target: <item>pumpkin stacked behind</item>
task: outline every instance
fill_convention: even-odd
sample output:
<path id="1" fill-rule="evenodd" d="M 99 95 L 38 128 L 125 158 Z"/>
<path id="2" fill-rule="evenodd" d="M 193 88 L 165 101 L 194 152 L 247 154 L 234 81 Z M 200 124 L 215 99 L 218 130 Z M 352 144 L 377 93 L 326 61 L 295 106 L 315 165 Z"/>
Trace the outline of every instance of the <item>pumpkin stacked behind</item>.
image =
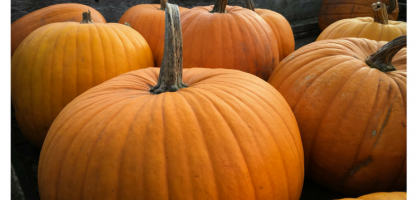
<path id="1" fill-rule="evenodd" d="M 104 18 L 98 11 L 91 7 L 85 5 L 74 3 L 65 3 L 63 4 L 58 4 L 50 6 L 37 10 L 22 17 L 12 23 L 11 28 L 11 54 L 13 55 L 15 51 L 21 42 L 33 31 L 40 27 L 51 23 L 71 21 L 78 22 L 82 21 L 82 17 L 80 13 L 84 12 L 91 11 L 91 15 L 92 21 L 99 23 L 104 23 L 106 22 Z"/>
<path id="2" fill-rule="evenodd" d="M 153 66 L 152 54 L 148 45 L 141 35 L 134 30 L 124 25 L 118 24 L 92 23 L 90 16 L 83 19 L 83 23 L 75 22 L 66 22 L 49 24 L 41 27 L 30 34 L 21 44 L 12 57 L 11 76 L 11 84 L 12 100 L 19 126 L 23 133 L 31 142 L 40 147 L 51 124 L 60 111 L 73 99 L 90 88 L 118 75 L 133 70 Z"/>
<path id="3" fill-rule="evenodd" d="M 161 0 L 161 4 L 142 4 L 134 6 L 128 9 L 122 16 L 119 21 L 119 23 L 123 24 L 126 22 L 130 24 L 130 26 L 141 34 L 149 44 L 154 60 L 155 66 L 160 67 L 161 63 L 158 63 L 159 57 L 162 61 L 163 54 L 164 28 L 165 28 L 164 23 L 165 14 L 163 6 L 166 2 L 166 0 Z M 179 6 L 179 11 L 182 12 L 189 9 L 180 7 Z"/>

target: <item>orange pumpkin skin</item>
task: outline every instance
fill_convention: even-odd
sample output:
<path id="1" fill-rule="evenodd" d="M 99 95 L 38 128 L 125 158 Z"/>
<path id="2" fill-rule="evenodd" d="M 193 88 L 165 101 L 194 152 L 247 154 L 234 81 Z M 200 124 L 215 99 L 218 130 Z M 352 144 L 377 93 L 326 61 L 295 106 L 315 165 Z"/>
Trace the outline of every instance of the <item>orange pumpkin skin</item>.
<path id="1" fill-rule="evenodd" d="M 386 4 L 388 7 L 389 3 L 389 0 L 375 0 L 377 1 L 371 0 L 323 0 L 321 4 L 321 8 L 319 13 L 318 20 L 319 26 L 321 30 L 323 30 L 333 23 L 339 20 L 350 18 L 363 17 L 372 17 L 374 12 L 371 5 L 379 1 Z M 389 16 L 389 20 L 397 20 L 399 12 L 399 8 L 397 0 L 396 1 L 396 8 Z"/>
<path id="2" fill-rule="evenodd" d="M 365 38 L 378 41 L 390 41 L 398 37 L 403 35 L 407 35 L 407 23 L 399 21 L 388 21 L 389 24 L 381 24 L 377 22 L 374 22 L 374 18 L 370 17 L 359 17 L 357 18 L 340 20 L 334 23 L 329 26 L 321 33 L 317 39 L 317 41 L 325 39 L 336 39 L 344 37 L 350 37 Z"/>
<path id="3" fill-rule="evenodd" d="M 153 60 L 149 46 L 141 35 L 129 27 L 116 23 L 104 23 L 82 24 L 78 22 L 63 22 L 45 25 L 32 32 L 21 44 L 12 57 L 11 76 L 11 91 L 13 104 L 20 129 L 30 142 L 40 147 L 51 124 L 60 111 L 74 98 L 88 89 L 120 74 L 137 69 L 153 66 Z"/>
<path id="4" fill-rule="evenodd" d="M 368 195 L 361 196 L 357 198 L 345 198 L 339 200 L 406 200 L 407 198 L 407 193 L 405 192 L 377 192 L 379 193 L 366 194 Z"/>
<path id="5" fill-rule="evenodd" d="M 132 28 L 139 32 L 146 40 L 151 48 L 155 64 L 158 60 L 163 58 L 164 35 L 165 25 L 165 11 L 160 10 L 160 4 L 141 4 L 130 8 L 123 14 L 118 23 L 125 24 L 123 23 L 128 22 Z M 179 12 L 182 12 L 189 9 L 183 7 L 179 7 Z M 155 66 L 160 68 L 160 64 Z"/>
<path id="6" fill-rule="evenodd" d="M 40 27 L 51 23 L 71 21 L 80 22 L 82 19 L 82 13 L 84 12 L 91 11 L 92 20 L 97 23 L 106 23 L 104 18 L 98 11 L 91 7 L 82 4 L 72 3 L 64 3 L 50 6 L 37 10 L 22 17 L 17 20 L 11 24 L 11 54 L 13 55 L 15 51 L 21 42 L 33 31 Z"/>
<path id="7" fill-rule="evenodd" d="M 267 9 L 257 9 L 256 7 L 255 12 L 266 21 L 273 31 L 273 32 L 276 37 L 277 42 L 279 51 L 279 61 L 283 60 L 284 58 L 295 50 L 295 42 L 293 32 L 289 23 L 286 19 L 285 17 L 278 13 Z"/>
<path id="8" fill-rule="evenodd" d="M 326 40 L 313 43 L 299 49 L 282 61 L 270 77 L 269 81 L 285 98 L 292 109 L 298 122 L 305 154 L 305 172 L 307 176 L 331 189 L 345 194 L 360 195 L 380 191 L 403 190 L 406 186 L 406 96 L 407 90 L 406 47 L 397 53 L 392 62 L 397 70 L 385 73 L 367 66 L 364 61 L 367 57 L 377 51 L 385 42 L 380 42 L 358 38 L 345 38 L 347 39 Z"/>
<path id="9" fill-rule="evenodd" d="M 183 38 L 183 68 L 189 68 L 197 66 L 203 68 L 217 68 L 236 69 L 253 74 L 267 81 L 273 69 L 279 62 L 279 52 L 276 39 L 272 30 L 265 20 L 251 10 L 236 6 L 226 6 L 226 13 L 210 13 L 214 6 L 195 7 L 181 13 L 181 22 Z M 162 56 L 160 56 L 156 66 L 159 66 L 162 62 Z"/>
<path id="10" fill-rule="evenodd" d="M 40 155 L 38 175 L 40 196 L 42 200 L 57 199 L 159 199 L 300 199 L 303 182 L 303 151 L 296 121 L 290 108 L 280 94 L 271 86 L 257 77 L 237 70 L 192 68 L 183 70 L 183 80 L 189 87 L 181 89 L 176 92 L 167 92 L 155 95 L 149 93 L 150 88 L 156 84 L 159 74 L 159 68 L 148 68 L 123 74 L 87 91 L 68 104 L 55 120 L 46 138 Z"/>

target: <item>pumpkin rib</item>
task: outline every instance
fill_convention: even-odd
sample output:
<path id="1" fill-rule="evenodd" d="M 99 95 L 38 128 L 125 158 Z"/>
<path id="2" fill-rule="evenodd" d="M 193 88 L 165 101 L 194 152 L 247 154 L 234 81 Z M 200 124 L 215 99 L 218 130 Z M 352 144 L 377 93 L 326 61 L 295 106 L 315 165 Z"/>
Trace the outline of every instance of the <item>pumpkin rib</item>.
<path id="1" fill-rule="evenodd" d="M 317 123 L 318 125 L 314 135 L 314 137 L 311 144 L 311 149 L 314 149 L 314 143 L 316 140 L 317 133 L 322 126 L 322 123 L 328 113 L 328 109 L 332 106 L 333 103 L 335 98 L 337 97 L 339 93 L 351 77 L 361 69 L 361 67 L 358 68 L 358 69 L 354 71 L 346 78 L 345 79 L 344 83 L 341 84 L 338 91 L 330 98 L 332 99 L 329 104 L 326 108 L 322 117 L 321 118 L 319 123 Z M 311 153 L 312 155 L 312 151 L 308 151 L 309 153 L 308 158 L 308 163 L 310 163 L 312 158 Z M 311 165 L 309 165 L 308 171 L 312 170 L 310 169 Z M 295 112 L 296 112 L 296 106 L 295 109 L 292 110 Z M 305 90 L 303 94 L 306 94 L 306 90 Z M 335 68 L 330 68 L 333 69 Z M 300 104 L 295 104 L 298 105 Z M 317 80 L 316 78 L 315 80 Z"/>
<path id="2" fill-rule="evenodd" d="M 349 169 L 353 169 L 356 165 L 358 157 L 360 153 L 361 148 L 365 137 L 365 133 L 367 130 L 367 126 L 368 128 L 369 124 L 371 121 L 369 118 L 366 123 L 365 128 L 363 128 L 364 133 L 362 135 L 358 150 L 357 151 L 356 156 L 355 154 L 354 158 L 352 162 L 351 161 L 352 165 Z M 352 98 L 352 99 L 347 107 L 351 107 L 350 106 L 355 99 L 356 94 L 360 91 L 360 88 L 356 88 L 354 95 Z M 373 104 L 374 104 L 370 112 L 368 113 L 372 113 L 374 109 L 375 105 L 374 103 L 377 99 L 377 95 L 379 88 L 379 86 L 374 96 L 374 100 Z M 369 69 L 365 77 L 362 78 L 359 85 L 361 85 L 363 82 L 368 76 L 372 69 Z M 344 110 L 346 111 L 342 114 L 345 115 L 348 111 L 349 110 Z M 360 68 L 363 69 L 367 69 L 365 68 Z M 380 78 L 379 81 L 380 83 Z M 342 90 L 341 88 L 340 91 Z M 348 176 L 347 179 L 349 178 Z"/>
<path id="3" fill-rule="evenodd" d="M 199 123 L 195 123 L 199 125 L 198 126 L 200 130 L 202 140 L 207 153 L 209 162 L 211 167 L 210 167 L 213 172 L 215 172 L 216 171 L 212 159 L 212 153 L 209 149 L 207 143 L 207 139 L 205 136 L 205 134 Z M 217 199 L 220 199 L 219 195 L 220 193 L 219 188 L 216 186 L 220 183 L 218 179 L 215 174 L 211 177 L 213 178 L 216 185 L 215 186 L 215 192 Z M 187 91 L 187 93 L 192 93 L 192 95 L 187 95 L 187 97 L 191 98 L 196 101 L 198 101 L 194 96 L 198 95 L 199 96 L 203 96 L 199 93 L 201 92 L 193 91 Z M 181 94 L 182 98 L 184 98 L 188 104 L 191 108 L 193 112 L 196 119 L 196 121 L 200 121 L 200 119 L 195 113 L 195 108 L 192 107 L 188 99 L 184 97 L 184 94 Z M 249 173 L 250 179 L 252 181 L 251 175 Z M 181 93 L 180 90 L 178 90 L 178 93 Z"/>
<path id="4" fill-rule="evenodd" d="M 94 27 L 94 28 L 98 34 L 97 33 L 98 37 L 98 41 L 99 40 L 101 45 L 101 49 L 104 49 L 104 47 L 102 38 L 101 34 L 102 34 L 98 29 L 97 25 L 96 25 L 92 27 Z M 105 59 L 104 60 L 104 65 L 102 69 L 103 69 L 104 79 L 107 79 L 106 68 L 107 67 Z M 105 55 L 103 50 L 102 53 L 103 58 L 105 58 Z"/>
<path id="5" fill-rule="evenodd" d="M 285 120 L 283 120 L 282 116 L 274 109 L 273 109 L 275 113 L 279 116 L 283 124 L 285 124 L 285 129 L 290 133 L 290 137 L 292 140 L 294 145 L 294 149 L 292 145 L 291 147 L 292 153 L 296 153 L 296 154 L 300 155 L 300 152 L 297 146 L 293 137 L 293 133 L 294 134 L 288 127 L 288 125 Z M 267 101 L 261 98 L 259 99 L 263 100 L 268 107 L 267 110 L 271 108 L 273 108 Z M 244 88 L 240 86 L 232 83 L 229 84 L 234 86 L 242 88 Z M 248 91 L 254 96 L 256 95 L 253 91 L 249 90 Z M 216 81 L 216 84 L 212 84 L 211 86 L 213 86 L 220 83 L 219 81 Z M 274 140 L 277 146 L 277 144 L 276 139 L 273 137 Z M 236 98 L 241 102 L 243 101 L 239 98 Z M 302 163 L 299 163 L 299 166 L 302 166 Z M 253 109 L 252 109 L 248 107 L 248 108 L 254 112 Z M 280 148 L 279 150 L 279 154 L 281 155 Z M 289 197 L 292 196 L 288 193 L 287 197 L 288 195 Z M 260 117 L 256 113 L 256 116 Z M 287 177 L 286 178 L 286 180 L 289 180 Z M 282 168 L 286 169 L 285 167 Z M 270 131 L 268 132 L 272 133 Z M 247 89 L 246 87 L 245 89 Z M 260 91 L 259 89 L 258 91 Z M 267 129 L 269 130 L 271 129 Z M 283 161 L 282 162 L 283 164 Z M 253 186 L 254 188 L 254 185 Z"/>
<path id="6" fill-rule="evenodd" d="M 346 60 L 342 62 L 337 64 L 337 65 L 330 67 L 324 71 L 319 75 L 316 77 L 315 77 L 313 81 L 309 83 L 309 86 L 313 85 L 312 84 L 326 73 L 332 69 L 333 69 L 339 65 L 343 64 L 344 63 L 349 61 L 350 60 Z M 302 95 L 299 95 L 299 98 L 295 101 L 295 105 L 297 105 L 292 109 L 295 114 L 296 109 L 297 111 L 298 101 L 300 100 L 306 95 L 306 91 L 312 87 L 308 87 L 303 91 Z M 289 80 L 290 76 L 291 76 L 295 73 L 293 73 L 284 81 Z M 305 64 L 304 66 L 296 70 L 299 70 L 307 66 Z M 307 71 L 312 71 L 312 68 L 311 68 Z M 278 87 L 280 88 L 283 84 L 284 82 Z M 318 59 L 322 59 L 324 58 L 320 58 Z"/>
<path id="7" fill-rule="evenodd" d="M 241 145 L 239 143 L 234 131 L 232 131 L 233 129 L 232 127 L 226 119 L 223 114 L 218 108 L 214 101 L 203 93 L 199 93 L 203 96 L 209 101 L 210 101 L 214 108 L 215 108 L 219 115 L 225 123 L 232 134 L 237 145 L 239 149 L 245 164 L 245 166 L 249 172 L 251 183 L 253 190 L 254 196 L 257 197 L 257 193 L 255 188 L 254 179 L 251 177 L 252 171 L 249 166 L 245 155 L 246 155 L 242 149 Z M 230 109 L 236 113 L 237 113 L 232 106 L 231 106 L 217 95 L 212 92 L 207 90 L 206 92 L 210 93 L 211 95 L 215 95 L 218 99 L 225 103 Z M 256 139 L 255 140 L 257 147 L 258 145 L 258 143 Z M 264 156 L 262 155 L 261 155 L 262 157 Z"/>
<path id="8" fill-rule="evenodd" d="M 124 54 L 127 62 L 126 63 L 128 69 L 131 69 L 131 65 L 129 57 L 126 50 L 125 45 L 123 41 L 120 37 L 121 31 L 119 31 L 116 29 L 115 29 L 111 26 L 109 26 L 112 31 L 118 36 L 117 39 L 119 40 L 117 40 L 123 48 L 121 49 L 125 50 L 123 52 L 123 56 Z"/>
<path id="9" fill-rule="evenodd" d="M 206 143 L 206 138 L 202 128 L 201 129 L 201 125 L 199 123 L 195 123 L 198 127 L 199 132 L 201 133 L 201 137 L 203 142 L 205 151 L 207 152 L 209 163 L 211 167 L 211 170 L 214 171 L 214 168 L 212 160 L 211 155 L 209 152 L 209 150 Z M 195 113 L 196 113 L 194 107 L 192 106 L 191 105 L 187 98 L 184 97 L 184 93 L 183 95 L 179 89 L 177 93 L 185 100 L 182 102 L 186 102 L 189 107 L 192 111 L 195 121 L 199 122 L 200 121 L 198 117 Z M 215 193 L 218 200 L 219 198 L 220 200 L 218 187 L 215 187 Z M 211 177 L 215 180 L 214 181 L 218 186 L 218 180 L 215 176 L 215 175 Z M 191 95 L 190 94 L 188 98 L 193 98 L 196 102 L 197 100 Z M 251 176 L 249 173 L 250 178 L 251 180 Z M 192 91 L 188 91 L 186 92 L 190 92 Z M 197 93 L 195 92 L 194 92 L 192 93 Z"/>
<path id="10" fill-rule="evenodd" d="M 198 96 L 203 98 L 213 107 L 214 107 L 217 114 L 218 115 L 224 119 L 225 119 L 223 115 L 214 104 L 214 101 L 206 96 L 204 93 L 204 92 L 208 92 L 212 94 L 213 93 L 207 90 L 203 92 L 198 92 L 198 90 L 202 90 L 199 88 L 197 89 L 195 89 L 194 95 L 198 95 Z M 255 197 L 257 193 L 256 193 L 254 184 L 253 179 L 251 173 L 249 173 L 250 179 L 251 184 L 253 188 L 253 194 Z M 234 137 L 234 140 L 237 141 L 237 140 L 234 133 L 231 131 L 232 129 L 230 125 L 229 125 L 227 121 L 223 120 L 227 126 L 231 133 Z M 250 171 L 246 158 L 243 156 L 242 155 L 247 171 Z M 239 149 L 240 154 L 243 155 L 243 152 L 241 147 L 239 143 L 237 142 L 236 142 Z M 218 187 L 216 187 L 217 191 L 217 193 L 219 196 L 221 192 Z M 216 180 L 216 184 L 221 182 L 217 182 L 218 179 L 215 174 L 214 177 L 215 182 Z M 215 168 L 217 168 L 213 165 L 212 167 L 214 172 L 218 170 L 215 170 Z M 211 156 L 209 156 L 210 158 L 211 160 Z M 217 185 L 221 185 L 223 184 L 219 184 Z M 204 141 L 206 141 L 205 138 Z"/>
<path id="11" fill-rule="evenodd" d="M 263 118 L 250 107 L 245 104 L 240 98 L 236 97 L 233 98 L 236 99 L 256 116 L 262 124 L 263 127 L 266 127 L 268 134 L 269 132 L 270 137 L 272 137 L 277 150 L 279 153 L 280 158 L 283 158 L 282 154 L 275 137 L 271 134 L 270 127 L 266 126 L 269 124 L 265 124 Z M 289 183 L 289 179 L 286 175 L 286 165 L 284 159 L 282 159 L 282 167 L 285 172 L 285 176 L 284 178 L 286 183 Z M 276 111 L 276 113 L 280 118 L 280 119 L 285 125 L 287 131 L 290 132 L 290 130 L 288 130 L 287 125 L 282 119 L 278 113 Z M 287 190 L 286 196 L 289 197 L 291 196 L 288 191 L 288 187 Z M 232 96 L 229 92 L 225 90 L 220 90 L 222 91 Z M 230 106 L 232 110 L 233 111 L 237 113 L 234 108 L 235 107 Z M 219 98 L 221 97 L 216 94 L 212 93 L 211 94 L 215 95 Z M 215 87 L 216 84 L 212 84 L 211 87 Z M 253 189 L 255 189 L 254 182 L 253 184 Z M 290 135 L 293 141 L 293 139 L 291 133 Z M 256 139 L 256 143 L 259 144 L 259 141 L 258 143 Z M 254 97 L 250 97 L 253 99 L 254 99 Z M 264 102 L 267 104 L 265 100 Z M 269 107 L 270 109 L 270 105 L 268 105 Z M 291 149 L 292 151 L 293 153 L 293 149 Z M 215 88 L 219 89 L 218 87 Z M 236 85 L 235 85 L 235 86 L 239 87 Z M 255 133 L 253 132 L 252 132 L 253 134 Z"/>
<path id="12" fill-rule="evenodd" d="M 30 100 L 31 98 L 30 105 L 31 111 L 30 116 L 31 114 L 34 118 L 35 117 L 34 108 L 35 105 L 34 105 L 32 101 L 33 101 L 33 92 L 34 91 L 30 90 Z M 30 81 L 29 81 L 31 86 L 29 87 L 32 88 L 34 84 L 33 83 L 33 75 L 35 68 L 34 66 L 31 66 Z M 47 39 L 48 34 L 50 33 L 51 29 L 47 29 L 49 30 L 45 33 L 40 41 L 42 42 Z M 40 47 L 40 45 L 38 45 L 35 51 L 33 52 L 35 52 L 39 51 Z M 36 126 L 36 123 L 34 121 L 30 120 L 28 121 L 32 122 L 33 126 Z M 33 59 L 31 60 L 36 60 L 36 54 L 33 54 Z M 41 134 L 38 132 L 36 132 L 36 135 L 38 136 Z M 31 139 L 32 141 L 32 138 Z"/>

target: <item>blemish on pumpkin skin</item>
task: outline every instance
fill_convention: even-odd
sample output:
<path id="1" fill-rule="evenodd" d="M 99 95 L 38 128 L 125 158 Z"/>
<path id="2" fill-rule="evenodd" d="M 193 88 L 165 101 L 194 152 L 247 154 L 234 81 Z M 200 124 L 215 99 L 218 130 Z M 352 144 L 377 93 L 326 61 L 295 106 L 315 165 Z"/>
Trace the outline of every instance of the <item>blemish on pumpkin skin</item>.
<path id="1" fill-rule="evenodd" d="M 402 126 L 406 128 L 406 126 L 404 122 L 401 122 Z"/>
<path id="2" fill-rule="evenodd" d="M 375 129 L 372 133 L 372 136 L 374 136 L 378 133 L 377 132 Z"/>
<path id="3" fill-rule="evenodd" d="M 373 159 L 372 158 L 370 155 L 368 159 L 367 159 L 359 165 L 354 167 L 350 170 L 349 176 L 352 176 L 357 172 L 363 167 L 365 167 L 370 163 L 371 163 Z"/>

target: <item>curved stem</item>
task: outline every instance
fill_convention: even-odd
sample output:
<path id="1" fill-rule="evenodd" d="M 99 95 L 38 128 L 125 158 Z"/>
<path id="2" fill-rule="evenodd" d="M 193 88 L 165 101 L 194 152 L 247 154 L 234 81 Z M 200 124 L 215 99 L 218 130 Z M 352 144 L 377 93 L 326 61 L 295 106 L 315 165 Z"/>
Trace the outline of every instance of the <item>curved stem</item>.
<path id="1" fill-rule="evenodd" d="M 81 24 L 88 23 L 86 24 L 90 23 L 94 23 L 93 22 L 91 18 L 91 13 L 89 9 L 88 12 L 83 12 L 82 15 L 82 21 L 80 22 Z"/>
<path id="2" fill-rule="evenodd" d="M 389 5 L 387 6 L 387 10 L 388 14 L 391 14 L 396 8 L 396 0 L 389 0 Z"/>
<path id="3" fill-rule="evenodd" d="M 215 2 L 213 10 L 209 12 L 213 13 L 217 12 L 218 13 L 223 13 L 227 12 L 225 11 L 227 4 L 228 0 L 216 0 L 216 2 Z"/>
<path id="4" fill-rule="evenodd" d="M 391 63 L 393 58 L 399 50 L 400 51 L 403 47 L 407 46 L 407 36 L 405 35 L 397 38 L 389 42 L 383 46 L 383 47 L 373 54 L 367 57 L 366 61 L 365 59 L 366 64 L 372 68 L 375 68 L 383 72 L 394 71 L 397 69 Z"/>
<path id="5" fill-rule="evenodd" d="M 387 9 L 385 4 L 380 2 L 376 2 L 378 3 L 373 3 L 372 6 L 374 13 L 374 22 L 377 22 L 381 24 L 388 24 L 388 16 Z"/>
<path id="6" fill-rule="evenodd" d="M 246 2 L 247 8 L 253 11 L 255 11 L 255 6 L 253 0 L 246 0 Z"/>
<path id="7" fill-rule="evenodd" d="M 182 36 L 180 18 L 179 9 L 177 5 L 166 3 L 165 16 L 165 36 L 164 51 L 162 63 L 160 70 L 159 77 L 157 85 L 150 89 L 151 94 L 159 94 L 165 92 L 174 92 L 182 88 L 189 87 L 182 82 L 183 59 L 182 54 Z"/>
<path id="8" fill-rule="evenodd" d="M 160 10 L 161 10 L 165 11 L 166 7 L 166 3 L 168 3 L 168 0 L 160 0 L 160 7 L 161 5 Z"/>

